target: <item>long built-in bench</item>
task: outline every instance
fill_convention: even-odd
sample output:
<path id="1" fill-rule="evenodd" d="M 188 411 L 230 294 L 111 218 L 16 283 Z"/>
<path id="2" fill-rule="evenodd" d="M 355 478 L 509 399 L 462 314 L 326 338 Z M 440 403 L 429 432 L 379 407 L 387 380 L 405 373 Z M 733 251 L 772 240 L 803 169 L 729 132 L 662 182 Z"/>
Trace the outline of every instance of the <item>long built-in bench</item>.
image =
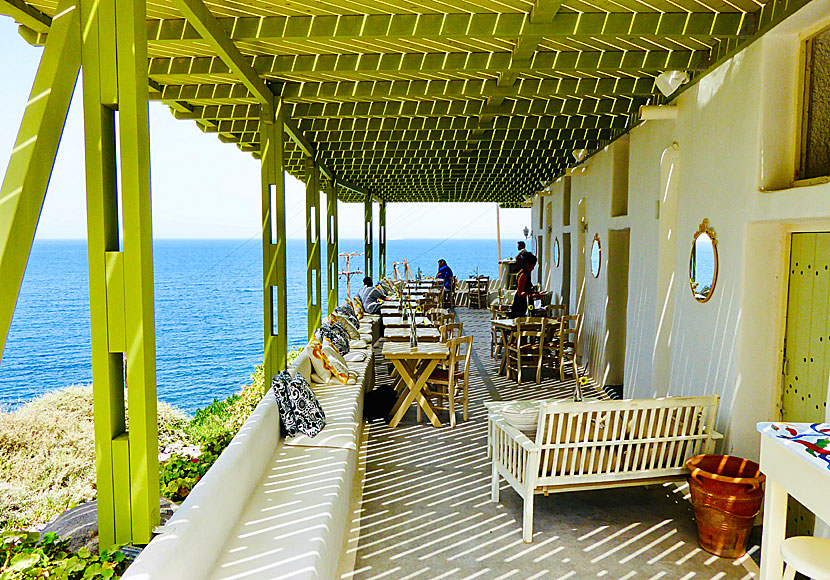
<path id="1" fill-rule="evenodd" d="M 357 374 L 357 380 L 350 384 L 310 384 L 326 414 L 326 427 L 314 438 L 302 435 L 287 439 L 281 438 L 278 409 L 273 394 L 266 395 L 229 445 L 171 518 L 125 573 L 124 580 L 291 579 L 334 579 L 351 566 L 345 550 L 351 516 L 359 499 L 358 454 L 362 435 L 363 395 L 374 383 L 374 364 L 371 345 L 378 335 L 379 317 L 365 316 L 360 333 L 369 338 L 365 362 L 349 362 L 349 369 Z"/>

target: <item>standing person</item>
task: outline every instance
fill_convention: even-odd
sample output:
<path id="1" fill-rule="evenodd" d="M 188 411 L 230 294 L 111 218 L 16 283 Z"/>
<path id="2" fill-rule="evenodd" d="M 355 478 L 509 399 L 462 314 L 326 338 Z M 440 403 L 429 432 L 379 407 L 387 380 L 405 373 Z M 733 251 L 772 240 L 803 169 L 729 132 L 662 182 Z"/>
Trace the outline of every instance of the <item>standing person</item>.
<path id="1" fill-rule="evenodd" d="M 447 264 L 446 260 L 442 259 L 438 259 L 438 271 L 435 277 L 442 279 L 444 283 L 443 285 L 446 290 L 451 290 L 451 284 L 453 276 L 453 273 L 451 269 Z"/>
<path id="2" fill-rule="evenodd" d="M 528 301 L 542 296 L 538 293 L 533 293 L 533 286 L 531 282 L 531 274 L 537 262 L 537 258 L 529 252 L 525 252 L 522 257 L 522 268 L 518 275 L 517 290 L 512 305 L 510 313 L 510 318 L 517 318 L 526 316 L 528 307 Z"/>
<path id="3" fill-rule="evenodd" d="M 372 285 L 372 278 L 367 276 L 363 280 L 365 286 L 357 292 L 357 296 L 360 300 L 366 313 L 371 314 L 377 313 L 380 309 L 382 301 L 384 297 L 382 293 Z"/>
<path id="4" fill-rule="evenodd" d="M 528 253 L 526 249 L 526 245 L 524 241 L 518 241 L 517 245 L 518 249 L 518 252 L 515 258 L 516 261 L 520 263 L 524 256 L 524 255 Z"/>

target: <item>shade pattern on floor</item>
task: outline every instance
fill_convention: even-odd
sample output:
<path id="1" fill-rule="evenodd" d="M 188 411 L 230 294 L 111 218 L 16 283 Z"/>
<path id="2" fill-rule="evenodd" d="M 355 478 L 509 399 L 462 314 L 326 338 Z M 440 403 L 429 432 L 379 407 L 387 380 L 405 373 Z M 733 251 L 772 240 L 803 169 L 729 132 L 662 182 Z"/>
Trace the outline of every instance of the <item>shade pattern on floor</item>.
<path id="1" fill-rule="evenodd" d="M 534 543 L 523 544 L 521 534 L 522 499 L 503 483 L 500 504 L 490 503 L 490 463 L 486 451 L 486 401 L 572 397 L 575 380 L 560 381 L 548 372 L 538 386 L 529 370 L 522 385 L 496 375 L 497 365 L 490 357 L 489 312 L 459 308 L 457 314 L 464 326 L 464 334 L 474 335 L 474 351 L 470 382 L 470 420 L 450 429 L 443 414 L 444 427 L 437 429 L 427 422 L 416 423 L 413 409 L 395 430 L 378 421 L 368 426 L 368 439 L 363 451 L 365 462 L 363 504 L 355 516 L 358 533 L 348 548 L 356 554 L 355 570 L 343 576 L 358 580 L 403 579 L 504 580 L 611 578 L 624 580 L 693 579 L 719 580 L 753 578 L 740 561 L 723 560 L 698 548 L 692 509 L 677 486 L 636 487 L 554 494 L 535 498 Z M 593 383 L 584 389 L 585 398 L 606 398 L 604 392 Z M 382 360 L 376 369 L 379 384 L 391 380 Z"/>

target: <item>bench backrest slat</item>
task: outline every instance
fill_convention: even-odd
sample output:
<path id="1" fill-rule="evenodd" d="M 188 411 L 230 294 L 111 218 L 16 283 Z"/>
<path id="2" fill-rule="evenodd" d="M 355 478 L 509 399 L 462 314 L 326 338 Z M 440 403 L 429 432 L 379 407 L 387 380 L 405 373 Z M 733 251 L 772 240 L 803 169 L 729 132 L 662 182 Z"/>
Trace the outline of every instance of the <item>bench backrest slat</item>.
<path id="1" fill-rule="evenodd" d="M 718 395 L 695 397 L 676 397 L 644 400 L 571 402 L 567 401 L 545 401 L 540 407 L 536 443 L 540 449 L 540 477 L 568 476 L 572 477 L 659 470 L 682 471 L 686 459 L 701 452 L 712 435 L 719 402 Z"/>

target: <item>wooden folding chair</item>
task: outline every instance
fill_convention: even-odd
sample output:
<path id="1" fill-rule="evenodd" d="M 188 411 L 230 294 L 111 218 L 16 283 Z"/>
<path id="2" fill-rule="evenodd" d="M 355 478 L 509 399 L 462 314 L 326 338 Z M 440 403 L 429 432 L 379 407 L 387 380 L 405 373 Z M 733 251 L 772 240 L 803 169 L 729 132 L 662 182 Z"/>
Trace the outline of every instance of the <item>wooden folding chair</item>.
<path id="1" fill-rule="evenodd" d="M 571 366 L 574 379 L 578 382 L 579 378 L 578 368 L 576 358 L 576 352 L 579 338 L 581 323 L 581 315 L 572 315 L 562 316 L 560 320 L 560 325 L 558 335 L 558 346 L 555 364 L 558 367 L 560 375 L 560 381 L 564 381 L 564 370 L 566 364 Z"/>

